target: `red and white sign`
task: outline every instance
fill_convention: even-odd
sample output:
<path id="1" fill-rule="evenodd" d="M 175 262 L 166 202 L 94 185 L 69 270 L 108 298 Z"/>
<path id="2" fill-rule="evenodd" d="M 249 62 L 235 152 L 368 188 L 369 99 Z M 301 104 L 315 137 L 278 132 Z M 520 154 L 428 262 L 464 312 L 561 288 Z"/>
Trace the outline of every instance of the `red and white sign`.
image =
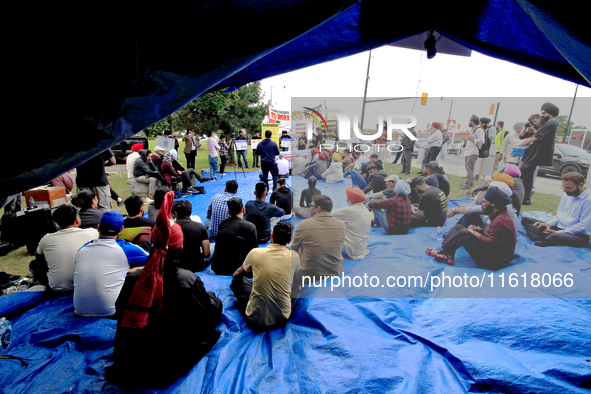
<path id="1" fill-rule="evenodd" d="M 448 120 L 448 130 L 455 129 L 456 129 L 456 120 Z"/>
<path id="2" fill-rule="evenodd" d="M 282 111 L 274 108 L 269 105 L 268 108 L 268 112 L 269 120 L 274 123 L 276 122 L 274 121 L 291 121 L 291 117 L 289 111 Z"/>

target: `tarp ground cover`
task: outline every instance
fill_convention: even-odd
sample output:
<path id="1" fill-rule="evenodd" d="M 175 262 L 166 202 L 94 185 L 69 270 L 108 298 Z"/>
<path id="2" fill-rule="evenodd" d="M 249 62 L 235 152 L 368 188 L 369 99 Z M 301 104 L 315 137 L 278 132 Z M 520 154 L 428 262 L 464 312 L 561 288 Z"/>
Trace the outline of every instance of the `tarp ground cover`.
<path id="1" fill-rule="evenodd" d="M 222 334 L 217 344 L 188 374 L 162 392 L 240 393 L 246 392 L 275 393 L 393 392 L 406 393 L 458 392 L 587 393 L 591 385 L 591 300 L 587 298 L 363 298 L 362 289 L 343 289 L 357 298 L 312 298 L 327 291 L 320 288 L 305 288 L 291 320 L 284 328 L 261 333 L 251 331 L 234 305 L 235 299 L 229 288 L 231 278 L 215 276 L 209 268 L 199 274 L 209 292 L 214 291 L 224 302 L 223 318 L 217 328 Z M 116 322 L 107 319 L 75 317 L 71 295 L 48 300 L 38 293 L 19 293 L 0 297 L 0 316 L 10 315 L 13 333 L 8 355 L 25 358 L 29 365 L 25 368 L 16 360 L 0 360 L 0 387 L 4 393 L 125 392 L 104 380 L 104 368 L 111 363 Z M 362 261 L 344 260 L 344 270 L 347 275 L 397 273 L 410 264 L 422 272 L 481 275 L 483 271 L 475 267 L 462 248 L 458 253 L 456 266 L 450 267 L 435 262 L 424 253 L 425 247 L 436 247 L 435 229 L 412 230 L 406 236 L 387 236 L 378 228 L 372 228 L 370 238 L 370 254 Z M 540 272 L 561 269 L 579 273 L 575 277 L 589 287 L 591 253 L 588 249 L 536 248 L 521 232 L 518 236 L 517 257 L 504 273 L 521 273 L 534 267 Z M 223 191 L 225 182 L 206 183 L 207 194 L 190 197 L 195 207 L 194 212 L 204 218 L 207 205 L 213 194 Z M 335 200 L 335 209 L 345 205 L 344 187 L 351 183 L 348 178 L 345 183 L 328 185 L 319 180 L 318 187 Z M 256 176 L 249 173 L 246 180 L 239 174 L 239 196 L 245 201 L 252 198 Z M 305 181 L 299 176 L 291 180 L 297 199 Z M 445 227 L 450 228 L 457 219 L 450 219 Z"/>

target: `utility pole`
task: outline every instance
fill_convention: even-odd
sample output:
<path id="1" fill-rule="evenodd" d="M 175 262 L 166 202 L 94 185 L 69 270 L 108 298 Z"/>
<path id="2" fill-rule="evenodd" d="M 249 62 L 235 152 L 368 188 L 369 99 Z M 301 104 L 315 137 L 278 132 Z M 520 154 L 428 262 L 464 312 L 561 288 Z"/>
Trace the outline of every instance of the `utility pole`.
<path id="1" fill-rule="evenodd" d="M 371 58 L 371 49 L 369 52 L 368 64 L 366 80 L 365 87 L 363 102 L 361 118 L 360 131 L 360 133 L 363 129 L 364 119 L 365 107 L 366 103 L 367 91 L 369 79 L 369 75 Z"/>

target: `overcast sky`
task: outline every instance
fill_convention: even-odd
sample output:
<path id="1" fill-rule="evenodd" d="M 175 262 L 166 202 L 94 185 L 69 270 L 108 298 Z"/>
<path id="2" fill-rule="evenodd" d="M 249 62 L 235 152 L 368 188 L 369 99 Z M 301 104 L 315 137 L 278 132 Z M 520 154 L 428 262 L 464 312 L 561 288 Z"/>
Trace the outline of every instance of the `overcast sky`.
<path id="1" fill-rule="evenodd" d="M 520 66 L 473 52 L 471 58 L 440 54 L 428 61 L 423 51 L 391 47 L 383 47 L 372 51 L 369 82 L 367 96 L 375 98 L 408 97 L 420 96 L 424 92 L 430 95 L 426 106 L 421 106 L 419 100 L 392 101 L 387 104 L 367 104 L 365 128 L 376 126 L 377 112 L 414 113 L 417 117 L 420 130 L 433 121 L 446 122 L 450 109 L 451 101 L 440 97 L 445 97 L 454 100 L 451 119 L 455 119 L 464 130 L 471 114 L 493 118 L 489 113 L 490 105 L 500 103 L 498 120 L 504 120 L 508 127 L 534 113 L 539 113 L 541 104 L 547 101 L 553 102 L 560 107 L 560 113 L 568 115 L 576 88 L 575 84 Z M 265 101 L 272 97 L 273 105 L 282 110 L 293 111 L 291 104 L 292 97 L 318 97 L 318 103 L 311 99 L 309 105 L 314 106 L 322 103 L 325 98 L 348 97 L 363 97 L 368 63 L 368 51 L 359 54 L 262 80 L 262 87 L 265 93 Z M 577 125 L 584 125 L 591 130 L 591 89 L 579 86 L 571 120 Z M 478 100 L 465 100 L 472 97 L 483 98 Z M 336 105 L 327 100 L 327 107 Z"/>

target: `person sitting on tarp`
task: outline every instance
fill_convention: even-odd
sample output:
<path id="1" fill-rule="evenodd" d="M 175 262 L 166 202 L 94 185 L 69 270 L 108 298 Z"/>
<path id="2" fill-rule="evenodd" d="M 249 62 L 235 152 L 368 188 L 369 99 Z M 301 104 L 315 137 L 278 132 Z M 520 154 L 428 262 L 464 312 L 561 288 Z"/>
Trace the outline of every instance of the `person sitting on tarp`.
<path id="1" fill-rule="evenodd" d="M 300 254 L 302 275 L 311 277 L 312 282 L 324 276 L 336 276 L 341 275 L 343 267 L 343 258 L 342 251 L 346 237 L 347 230 L 345 224 L 340 220 L 334 217 L 331 212 L 333 205 L 332 199 L 324 195 L 316 195 L 310 205 L 310 218 L 302 221 L 296 228 L 292 244 L 292 249 Z"/>
<path id="2" fill-rule="evenodd" d="M 294 195 L 293 191 L 287 186 L 285 178 L 280 178 L 278 181 L 278 187 L 272 194 L 270 198 L 270 203 L 275 205 L 280 208 L 284 210 L 285 215 L 279 218 L 275 217 L 271 219 L 271 229 L 279 221 L 287 220 L 291 219 L 292 214 L 292 210 Z"/>
<path id="3" fill-rule="evenodd" d="M 213 196 L 208 207 L 206 215 L 206 219 L 204 223 L 208 229 L 210 239 L 214 239 L 217 237 L 218 227 L 222 220 L 228 218 L 228 201 L 234 197 L 238 190 L 238 182 L 235 180 L 228 180 L 223 193 L 217 194 Z"/>
<path id="4" fill-rule="evenodd" d="M 123 227 L 123 215 L 116 211 L 108 211 L 102 217 L 98 229 L 100 237 L 86 244 L 78 250 L 75 261 L 74 284 L 74 291 L 73 302 L 75 311 L 78 316 L 93 317 L 109 317 L 115 315 L 115 303 L 125 280 L 127 274 L 132 272 L 145 263 L 148 258 L 148 252 L 138 246 L 121 239 L 116 239 Z"/>
<path id="5" fill-rule="evenodd" d="M 73 289 L 76 251 L 87 243 L 98 238 L 99 234 L 95 228 L 80 229 L 81 220 L 75 207 L 71 205 L 64 205 L 57 208 L 53 213 L 53 219 L 61 229 L 56 232 L 46 234 L 40 241 L 35 253 L 35 259 L 30 263 L 29 268 L 35 281 L 56 292 L 63 292 Z"/>
<path id="6" fill-rule="evenodd" d="M 443 191 L 447 198 L 450 192 L 450 184 L 449 180 L 445 174 L 443 167 L 439 165 L 435 160 L 431 162 L 427 163 L 426 167 L 432 168 L 432 174 L 436 176 L 438 184 L 438 188 Z"/>
<path id="7" fill-rule="evenodd" d="M 318 161 L 308 167 L 304 174 L 304 179 L 308 179 L 312 176 L 316 177 L 317 179 L 321 179 L 322 174 L 327 170 L 328 166 L 326 158 L 322 153 L 318 157 Z"/>
<path id="8" fill-rule="evenodd" d="M 279 222 L 275 227 L 271 236 L 272 243 L 268 247 L 252 249 L 249 253 L 241 266 L 234 272 L 232 281 L 231 288 L 237 300 L 236 306 L 243 316 L 248 325 L 255 330 L 266 330 L 283 327 L 291 317 L 293 305 L 291 295 L 294 275 L 300 266 L 300 259 L 297 253 L 285 247 L 291 240 L 292 228 L 291 222 Z M 252 281 L 248 280 L 244 275 L 252 271 Z"/>
<path id="9" fill-rule="evenodd" d="M 340 161 L 340 154 L 335 152 L 332 156 L 333 160 L 331 165 L 327 169 L 321 176 L 327 183 L 335 183 L 343 181 L 343 167 Z"/>
<path id="10" fill-rule="evenodd" d="M 553 246 L 585 247 L 589 244 L 591 233 L 591 192 L 585 186 L 585 178 L 581 173 L 571 172 L 562 177 L 562 188 L 565 193 L 561 198 L 556 216 L 546 223 L 537 221 L 530 218 L 523 218 L 522 223 L 530 239 L 535 242 L 535 245 L 540 247 Z"/>
<path id="11" fill-rule="evenodd" d="M 168 186 L 164 186 L 156 189 L 153 197 L 154 197 L 153 201 L 148 205 L 148 215 L 149 219 L 155 223 L 156 218 L 159 210 L 162 204 L 164 197 L 171 190 Z"/>
<path id="12" fill-rule="evenodd" d="M 299 175 L 304 173 L 305 165 L 305 159 L 306 158 L 302 157 L 302 153 L 298 151 L 299 152 L 295 152 L 295 156 L 296 156 L 292 161 L 290 167 L 290 174 L 293 175 Z"/>
<path id="13" fill-rule="evenodd" d="M 276 217 L 278 218 L 285 215 L 285 211 L 278 207 L 265 201 L 268 193 L 267 186 L 265 183 L 257 183 L 255 186 L 255 192 L 256 200 L 251 200 L 246 203 L 245 208 L 246 212 L 244 216 L 244 220 L 253 223 L 256 227 L 259 244 L 265 244 L 269 242 L 271 234 L 270 222 L 272 218 Z"/>
<path id="14" fill-rule="evenodd" d="M 389 198 L 383 198 L 371 199 L 367 206 L 373 209 L 377 220 L 387 234 L 391 235 L 396 234 L 406 234 L 410 228 L 411 224 L 412 210 L 410 201 L 407 196 L 412 192 L 410 186 L 405 180 L 397 180 L 394 187 L 396 195 Z M 385 208 L 386 213 L 382 213 Z"/>
<path id="15" fill-rule="evenodd" d="M 191 217 L 193 207 L 190 201 L 186 200 L 179 200 L 174 202 L 172 209 L 172 217 L 176 219 L 176 223 L 181 227 L 183 234 L 183 248 L 182 255 L 178 267 L 186 269 L 192 272 L 201 271 L 205 269 L 209 263 L 208 259 L 210 256 L 210 244 L 207 229 L 203 224 L 192 220 Z"/>
<path id="16" fill-rule="evenodd" d="M 488 215 L 491 221 L 486 230 L 479 226 L 470 225 L 467 228 L 460 224 L 456 224 L 444 238 L 441 250 L 437 251 L 428 247 L 425 252 L 437 261 L 453 265 L 456 250 L 463 246 L 479 268 L 494 270 L 506 267 L 513 258 L 516 245 L 516 229 L 512 219 L 508 214 L 506 208 L 510 203 L 510 199 L 495 186 L 490 186 L 486 192 L 483 204 L 484 214 Z"/>
<path id="17" fill-rule="evenodd" d="M 461 224 L 465 227 L 472 225 L 484 227 L 484 223 L 481 217 L 484 213 L 482 204 L 486 191 L 486 190 L 479 194 L 471 204 L 463 206 L 452 208 L 446 213 L 448 218 L 455 216 L 457 214 L 465 214 L 459 221 L 458 224 Z M 486 185 L 489 187 L 497 187 L 504 196 L 510 200 L 514 197 L 514 193 L 508 185 L 504 182 L 497 181 L 493 181 Z M 517 212 L 511 203 L 507 207 L 507 212 L 513 221 L 516 229 L 519 228 L 519 220 Z"/>
<path id="18" fill-rule="evenodd" d="M 154 225 L 154 220 L 144 216 L 144 200 L 138 196 L 130 196 L 125 201 L 125 205 L 128 215 L 128 217 L 124 219 L 123 230 L 119 233 L 118 238 L 126 240 L 141 247 L 149 252 L 151 247 L 151 232 Z"/>
<path id="19" fill-rule="evenodd" d="M 509 175 L 504 173 L 494 172 L 493 175 L 493 182 L 501 182 L 506 184 L 511 190 L 511 206 L 515 210 L 517 215 L 519 215 L 521 207 L 522 201 L 520 197 L 513 189 L 515 185 L 514 179 Z M 480 204 L 483 199 L 484 193 L 488 188 L 490 183 L 486 183 L 475 187 L 470 191 L 472 196 L 476 195 L 474 204 Z"/>
<path id="20" fill-rule="evenodd" d="M 181 227 L 169 219 L 174 199 L 174 192 L 168 192 L 165 197 L 152 232 L 153 251 L 143 269 L 128 275 L 117 302 L 117 327 L 113 357 L 114 364 L 105 368 L 106 379 L 111 383 L 127 389 L 136 389 L 152 387 L 163 389 L 190 371 L 197 362 L 210 351 L 221 335 L 214 327 L 220 322 L 223 305 L 213 292 L 208 293 L 199 277 L 190 271 L 178 267 L 182 253 L 183 235 Z"/>
<path id="21" fill-rule="evenodd" d="M 422 193 L 417 207 L 412 207 L 411 228 L 422 227 L 434 227 L 443 226 L 446 220 L 447 206 L 447 199 L 442 191 L 438 188 L 427 185 L 423 178 L 419 178 L 414 182 L 416 190 Z"/>
<path id="22" fill-rule="evenodd" d="M 312 176 L 308 180 L 308 188 L 301 191 L 299 206 L 293 206 L 293 211 L 297 217 L 306 219 L 311 218 L 309 208 L 314 196 L 322 194 L 320 190 L 316 188 L 317 181 L 316 177 Z"/>
<path id="23" fill-rule="evenodd" d="M 218 229 L 218 234 L 212 258 L 211 269 L 218 275 L 225 275 L 230 276 L 241 266 L 245 258 L 251 250 L 258 247 L 257 229 L 255 225 L 243 219 L 246 211 L 240 198 L 234 197 L 227 202 L 227 212 L 230 216 L 220 222 Z"/>
<path id="24" fill-rule="evenodd" d="M 290 176 L 290 166 L 289 161 L 282 155 L 284 154 L 280 154 L 276 160 L 276 163 L 278 171 L 278 179 L 282 178 L 286 178 Z"/>
<path id="25" fill-rule="evenodd" d="M 371 218 L 370 213 L 365 206 L 366 198 L 365 194 L 360 189 L 353 187 L 347 187 L 345 190 L 347 198 L 347 202 L 348 206 L 341 208 L 332 212 L 333 217 L 341 220 L 346 226 L 346 236 L 342 251 L 342 253 L 351 259 L 356 260 L 361 260 L 369 254 L 369 250 L 367 248 L 369 236 L 371 228 Z"/>
<path id="26" fill-rule="evenodd" d="M 520 205 L 522 205 L 523 200 L 525 195 L 525 189 L 523 183 L 521 179 L 521 171 L 517 165 L 510 163 L 506 163 L 502 172 L 512 177 L 514 184 L 512 188 L 515 193 L 519 196 Z"/>
<path id="27" fill-rule="evenodd" d="M 96 229 L 102 216 L 107 210 L 97 208 L 99 200 L 93 191 L 89 190 L 83 190 L 71 198 L 71 203 L 81 209 L 78 211 L 81 221 L 80 228 L 84 229 L 88 228 L 92 228 Z"/>
<path id="28" fill-rule="evenodd" d="M 437 188 L 443 191 L 443 190 L 439 188 L 439 182 L 437 176 L 434 172 L 438 165 L 436 166 L 436 162 L 431 161 L 433 162 L 426 163 L 422 170 L 422 175 L 423 173 L 425 183 L 430 186 Z"/>

